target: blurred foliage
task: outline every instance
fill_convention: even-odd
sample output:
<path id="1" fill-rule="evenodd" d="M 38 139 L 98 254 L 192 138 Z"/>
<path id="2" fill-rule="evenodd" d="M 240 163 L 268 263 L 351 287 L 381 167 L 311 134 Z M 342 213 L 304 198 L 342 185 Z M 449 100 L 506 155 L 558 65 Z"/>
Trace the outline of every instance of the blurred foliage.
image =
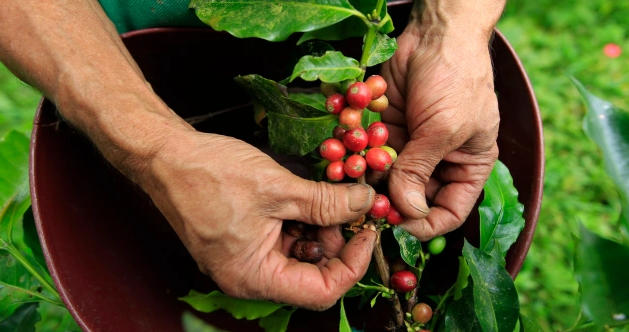
<path id="1" fill-rule="evenodd" d="M 520 295 L 522 313 L 539 323 L 547 331 L 564 329 L 572 325 L 579 312 L 579 296 L 572 268 L 573 247 L 571 233 L 577 233 L 579 219 L 589 228 L 611 238 L 618 236 L 615 226 L 620 211 L 618 196 L 612 183 L 605 174 L 601 156 L 595 145 L 583 133 L 581 124 L 585 109 L 577 91 L 565 75 L 573 75 L 584 83 L 589 90 L 625 110 L 629 110 L 629 98 L 622 93 L 629 90 L 629 16 L 629 2 L 612 0 L 572 1 L 540 0 L 536 1 L 510 0 L 498 27 L 507 37 L 523 62 L 536 93 L 543 117 L 546 152 L 546 168 L 543 206 L 533 244 L 516 282 Z M 0 64 L 0 138 L 13 128 L 23 132 L 31 131 L 33 114 L 40 96 L 35 90 L 16 79 L 4 66 Z M 65 310 L 44 303 L 41 310 L 43 319 L 38 325 L 41 331 L 55 331 Z M 624 52 L 620 57 L 613 59 L 605 57 L 602 51 L 604 45 L 611 42 L 620 45 Z"/>
<path id="2" fill-rule="evenodd" d="M 531 80 L 540 108 L 544 125 L 546 156 L 546 167 L 543 205 L 534 240 L 522 270 L 515 282 L 520 294 L 522 313 L 536 321 L 547 331 L 557 331 L 571 326 L 579 312 L 578 286 L 572 270 L 572 245 L 571 233 L 577 233 L 579 219 L 589 228 L 612 238 L 619 237 L 615 228 L 620 210 L 618 194 L 604 171 L 602 157 L 594 143 L 585 136 L 582 129 L 582 120 L 586 110 L 578 93 L 566 75 L 573 75 L 583 82 L 589 90 L 625 110 L 629 110 L 629 99 L 623 92 L 629 91 L 629 53 L 629 1 L 597 0 L 582 2 L 541 0 L 535 1 L 510 0 L 498 27 L 506 36 L 518 54 Z M 604 45 L 611 42 L 618 44 L 625 51 L 619 58 L 611 59 L 602 54 Z"/>

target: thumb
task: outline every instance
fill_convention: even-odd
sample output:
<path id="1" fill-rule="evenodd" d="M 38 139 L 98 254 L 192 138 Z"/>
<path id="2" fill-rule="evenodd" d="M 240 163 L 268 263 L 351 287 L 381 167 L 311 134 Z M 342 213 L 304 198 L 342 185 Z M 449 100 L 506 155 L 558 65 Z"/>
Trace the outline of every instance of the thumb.
<path id="1" fill-rule="evenodd" d="M 409 141 L 406 145 L 391 168 L 388 178 L 389 197 L 397 209 L 407 218 L 417 220 L 425 218 L 430 211 L 426 200 L 426 186 L 437 165 L 441 160 L 441 156 L 445 155 L 442 150 L 443 146 L 427 138 L 420 138 Z"/>
<path id="2" fill-rule="evenodd" d="M 303 222 L 320 226 L 336 225 L 354 221 L 367 213 L 373 204 L 375 193 L 373 188 L 365 184 L 332 184 L 325 182 L 317 182 L 296 178 L 285 191 L 288 195 L 278 217 L 285 220 L 298 220 Z"/>

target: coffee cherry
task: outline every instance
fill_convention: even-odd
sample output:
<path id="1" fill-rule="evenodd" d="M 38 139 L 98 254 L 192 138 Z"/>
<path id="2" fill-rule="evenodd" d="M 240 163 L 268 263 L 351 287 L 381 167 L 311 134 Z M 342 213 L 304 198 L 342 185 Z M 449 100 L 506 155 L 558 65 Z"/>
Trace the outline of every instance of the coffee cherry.
<path id="1" fill-rule="evenodd" d="M 363 150 L 367 147 L 368 141 L 368 136 L 364 129 L 360 128 L 356 128 L 351 130 L 346 131 L 343 137 L 343 143 L 348 150 L 355 152 L 359 152 Z"/>
<path id="2" fill-rule="evenodd" d="M 330 83 L 322 82 L 320 86 L 321 93 L 326 97 L 328 97 L 332 95 L 341 91 L 339 83 Z"/>
<path id="3" fill-rule="evenodd" d="M 437 255 L 441 253 L 444 249 L 446 245 L 446 240 L 444 236 L 439 236 L 437 237 L 432 239 L 428 244 L 428 248 L 429 252 L 433 255 Z"/>
<path id="4" fill-rule="evenodd" d="M 325 102 L 325 106 L 328 111 L 329 112 L 333 114 L 338 114 L 347 106 L 347 102 L 346 101 L 345 96 L 339 93 L 336 93 L 331 95 L 327 98 Z"/>
<path id="5" fill-rule="evenodd" d="M 371 90 L 365 83 L 361 82 L 356 82 L 350 86 L 346 93 L 346 97 L 347 101 L 351 107 L 358 109 L 363 109 L 368 106 L 371 101 Z"/>
<path id="6" fill-rule="evenodd" d="M 306 229 L 306 225 L 303 223 L 298 221 L 292 220 L 285 220 L 282 227 L 283 231 L 292 236 L 296 237 L 300 237 L 305 233 Z"/>
<path id="7" fill-rule="evenodd" d="M 365 172 L 366 168 L 366 162 L 364 158 L 359 155 L 354 154 L 348 157 L 344 165 L 344 170 L 347 176 L 353 178 L 357 178 L 361 176 Z"/>
<path id="8" fill-rule="evenodd" d="M 334 181 L 340 181 L 344 178 L 345 174 L 344 167 L 344 162 L 341 160 L 337 160 L 339 161 L 334 161 L 329 164 L 326 168 L 326 174 L 329 180 Z"/>
<path id="9" fill-rule="evenodd" d="M 383 95 L 379 98 L 371 101 L 367 106 L 368 109 L 373 112 L 377 112 L 379 113 L 385 111 L 389 105 L 389 103 L 388 98 L 384 95 Z"/>
<path id="10" fill-rule="evenodd" d="M 330 161 L 334 161 L 341 160 L 345 155 L 346 151 L 345 147 L 341 141 L 334 138 L 327 138 L 320 146 L 319 152 L 323 158 Z"/>
<path id="11" fill-rule="evenodd" d="M 399 256 L 398 256 L 392 260 L 389 264 L 390 273 L 393 274 L 398 273 L 396 272 L 404 271 L 408 270 L 408 266 L 404 260 Z"/>
<path id="12" fill-rule="evenodd" d="M 341 141 L 343 140 L 343 136 L 346 131 L 345 129 L 340 126 L 336 126 L 333 130 L 333 137 Z"/>
<path id="13" fill-rule="evenodd" d="M 403 217 L 397 209 L 392 205 L 391 204 L 390 210 L 386 217 L 386 222 L 390 224 L 391 225 L 396 225 L 401 224 L 404 219 Z"/>
<path id="14" fill-rule="evenodd" d="M 371 148 L 367 153 L 365 158 L 370 168 L 376 171 L 384 172 L 390 168 L 392 163 L 391 156 L 387 152 L 380 148 Z"/>
<path id="15" fill-rule="evenodd" d="M 388 146 L 381 146 L 380 148 L 388 152 L 392 159 L 392 162 L 394 162 L 396 161 L 398 156 L 397 157 L 397 152 L 392 148 Z"/>
<path id="16" fill-rule="evenodd" d="M 348 79 L 350 80 L 345 80 L 341 82 L 340 81 L 339 88 L 340 93 L 347 95 L 347 91 L 351 85 L 355 83 L 357 81 L 354 79 Z"/>
<path id="17" fill-rule="evenodd" d="M 291 253 L 293 257 L 302 262 L 315 263 L 319 262 L 323 257 L 323 247 L 321 243 L 303 237 L 298 239 L 297 239 L 291 248 Z"/>
<path id="18" fill-rule="evenodd" d="M 390 283 L 392 288 L 398 292 L 405 293 L 410 291 L 414 289 L 417 285 L 417 280 L 416 275 L 409 271 L 400 271 L 395 273 L 391 276 Z"/>
<path id="19" fill-rule="evenodd" d="M 380 147 L 385 144 L 388 139 L 389 135 L 388 129 L 384 123 L 380 122 L 374 122 L 370 124 L 367 130 L 368 139 L 369 141 L 368 146 L 372 148 L 375 147 Z"/>
<path id="20" fill-rule="evenodd" d="M 375 197 L 374 203 L 368 213 L 368 216 L 372 219 L 379 219 L 383 218 L 387 216 L 390 210 L 390 202 L 388 198 L 384 195 L 380 194 L 376 194 Z"/>
<path id="21" fill-rule="evenodd" d="M 374 100 L 379 98 L 384 95 L 387 89 L 387 84 L 386 82 L 381 76 L 377 75 L 371 75 L 365 82 L 366 85 L 371 89 L 372 95 L 372 99 Z"/>
<path id="22" fill-rule="evenodd" d="M 350 107 L 346 107 L 339 115 L 339 122 L 341 127 L 347 130 L 355 129 L 361 126 L 362 118 L 362 110 L 355 109 Z"/>
<path id="23" fill-rule="evenodd" d="M 411 313 L 412 319 L 416 322 L 422 324 L 426 324 L 432 317 L 433 312 L 430 306 L 424 303 L 418 303 L 412 308 Z"/>

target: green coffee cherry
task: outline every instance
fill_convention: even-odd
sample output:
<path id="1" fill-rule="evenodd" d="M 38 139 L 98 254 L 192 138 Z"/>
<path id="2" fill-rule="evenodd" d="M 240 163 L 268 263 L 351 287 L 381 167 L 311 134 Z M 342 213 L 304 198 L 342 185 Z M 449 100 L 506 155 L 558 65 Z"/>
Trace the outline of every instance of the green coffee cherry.
<path id="1" fill-rule="evenodd" d="M 444 249 L 446 245 L 446 240 L 444 236 L 438 236 L 430 241 L 428 244 L 428 248 L 429 252 L 433 255 L 437 255 L 441 253 Z"/>

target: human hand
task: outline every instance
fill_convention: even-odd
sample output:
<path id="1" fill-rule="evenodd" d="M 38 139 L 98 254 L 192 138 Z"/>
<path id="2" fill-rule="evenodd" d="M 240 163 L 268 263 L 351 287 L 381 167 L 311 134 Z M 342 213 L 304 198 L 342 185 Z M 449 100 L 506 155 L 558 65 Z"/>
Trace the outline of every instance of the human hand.
<path id="1" fill-rule="evenodd" d="M 373 202 L 375 192 L 370 186 L 356 184 L 350 185 L 308 181 L 294 175 L 261 151 L 242 141 L 224 136 L 196 132 L 191 130 L 168 140 L 142 171 L 143 175 L 136 178 L 174 228 L 203 272 L 210 276 L 227 295 L 244 298 L 267 299 L 317 310 L 322 310 L 331 306 L 364 275 L 369 264 L 376 236 L 374 231 L 365 228 L 346 244 L 338 225 L 356 219 L 367 213 Z M 283 220 L 299 220 L 319 227 L 316 238 L 324 247 L 324 258 L 317 264 L 302 263 L 293 258 L 288 258 L 290 249 L 296 238 L 281 232 Z"/>
<path id="2" fill-rule="evenodd" d="M 383 65 L 382 74 L 388 83 L 387 95 L 390 105 L 382 116 L 390 131 L 389 144 L 400 153 L 388 176 L 389 195 L 394 204 L 408 220 L 401 226 L 423 241 L 456 229 L 465 221 L 479 196 L 498 156 L 497 139 L 499 120 L 498 103 L 494 92 L 492 67 L 488 46 L 491 32 L 486 29 L 464 29 L 453 24 L 437 24 L 434 17 L 427 13 L 431 11 L 430 4 L 439 1 L 427 1 L 429 7 L 424 9 L 423 19 L 411 20 L 407 28 L 397 39 L 399 49 L 391 60 Z"/>

